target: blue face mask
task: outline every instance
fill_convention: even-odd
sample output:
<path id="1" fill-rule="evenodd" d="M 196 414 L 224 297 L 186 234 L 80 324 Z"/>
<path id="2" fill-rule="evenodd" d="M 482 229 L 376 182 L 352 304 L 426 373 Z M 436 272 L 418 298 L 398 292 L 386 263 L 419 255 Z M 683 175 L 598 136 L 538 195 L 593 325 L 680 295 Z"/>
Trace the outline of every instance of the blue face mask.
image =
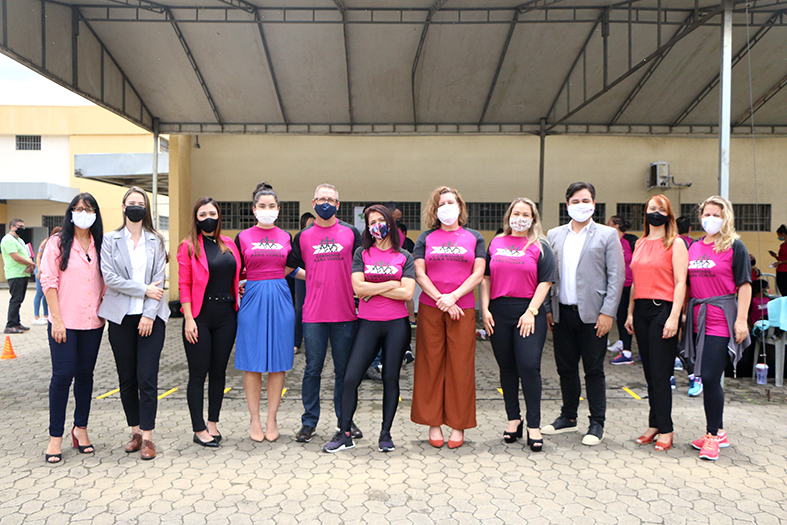
<path id="1" fill-rule="evenodd" d="M 332 205 L 326 202 L 326 203 L 315 205 L 314 209 L 318 216 L 324 220 L 328 220 L 336 214 L 337 209 L 335 205 Z"/>

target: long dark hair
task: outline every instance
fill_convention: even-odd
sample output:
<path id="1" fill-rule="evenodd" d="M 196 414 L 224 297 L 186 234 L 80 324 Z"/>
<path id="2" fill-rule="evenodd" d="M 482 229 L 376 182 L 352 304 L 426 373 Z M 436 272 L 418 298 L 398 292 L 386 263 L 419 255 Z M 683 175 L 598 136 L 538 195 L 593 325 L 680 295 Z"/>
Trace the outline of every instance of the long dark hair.
<path id="1" fill-rule="evenodd" d="M 93 238 L 98 260 L 99 270 L 100 271 L 101 246 L 103 238 L 103 225 L 99 205 L 93 196 L 90 193 L 84 192 L 78 194 L 73 198 L 64 215 L 64 221 L 62 225 L 62 229 L 58 235 L 60 247 L 60 270 L 65 271 L 68 266 L 75 233 L 75 226 L 72 220 L 73 209 L 81 201 L 86 205 L 92 207 L 95 211 L 96 217 L 95 221 L 89 230 Z"/>
<path id="2" fill-rule="evenodd" d="M 376 212 L 382 215 L 388 226 L 389 232 L 387 238 L 391 240 L 392 245 L 391 248 L 397 251 L 400 247 L 400 243 L 399 232 L 395 221 L 389 208 L 379 204 L 375 204 L 366 208 L 364 211 L 365 226 L 363 234 L 363 246 L 364 250 L 368 250 L 373 245 L 375 240 L 369 231 L 369 216 L 372 212 Z"/>
<path id="3" fill-rule="evenodd" d="M 190 232 L 182 242 L 190 242 L 189 255 L 198 258 L 201 254 L 199 246 L 199 238 L 200 230 L 197 224 L 197 215 L 199 208 L 207 204 L 213 205 L 217 211 L 218 219 L 216 230 L 214 232 L 214 238 L 222 253 L 226 253 L 228 248 L 224 243 L 221 238 L 222 215 L 219 205 L 212 197 L 201 197 L 195 204 L 192 215 L 192 222 Z"/>
<path id="4" fill-rule="evenodd" d="M 164 250 L 165 242 L 163 236 L 153 227 L 152 216 L 152 212 L 149 199 L 147 193 L 141 187 L 133 186 L 126 192 L 122 199 L 122 204 L 125 205 L 127 199 L 132 193 L 136 193 L 142 195 L 144 201 L 145 215 L 142 220 L 142 229 L 155 235 L 161 244 L 161 249 Z M 124 212 L 123 217 L 123 222 L 120 227 L 118 227 L 116 231 L 121 231 L 126 225 L 127 218 Z M 169 260 L 169 255 L 167 252 L 166 257 L 167 263 Z"/>

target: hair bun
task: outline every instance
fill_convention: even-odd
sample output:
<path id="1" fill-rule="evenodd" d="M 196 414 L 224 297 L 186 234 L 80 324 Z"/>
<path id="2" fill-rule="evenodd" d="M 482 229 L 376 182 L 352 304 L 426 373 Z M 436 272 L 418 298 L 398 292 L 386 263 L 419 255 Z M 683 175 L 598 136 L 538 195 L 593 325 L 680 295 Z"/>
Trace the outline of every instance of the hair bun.
<path id="1" fill-rule="evenodd" d="M 266 182 L 260 182 L 255 189 L 255 192 L 261 190 L 273 190 L 273 186 L 270 184 Z"/>

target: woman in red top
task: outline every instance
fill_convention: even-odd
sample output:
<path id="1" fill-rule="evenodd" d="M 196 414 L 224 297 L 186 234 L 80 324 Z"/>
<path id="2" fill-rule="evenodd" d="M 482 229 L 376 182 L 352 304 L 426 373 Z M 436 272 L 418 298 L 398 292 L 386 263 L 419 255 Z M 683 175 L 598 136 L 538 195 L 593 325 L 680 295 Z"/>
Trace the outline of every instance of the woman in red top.
<path id="1" fill-rule="evenodd" d="M 208 447 L 218 447 L 222 436 L 217 428 L 225 385 L 226 369 L 236 335 L 238 302 L 238 288 L 241 263 L 237 248 L 230 238 L 221 235 L 221 217 L 218 205 L 210 196 L 197 200 L 193 211 L 191 232 L 181 243 L 178 252 L 180 298 L 184 315 L 183 340 L 189 367 L 187 398 L 194 433 L 193 442 Z M 203 420 L 204 390 L 205 379 L 208 374 L 210 378 L 208 390 L 208 424 Z"/>
<path id="2" fill-rule="evenodd" d="M 776 270 L 776 281 L 779 292 L 781 296 L 787 296 L 787 225 L 783 224 L 777 229 L 778 238 L 781 243 L 778 254 L 769 250 L 769 254 L 775 258 L 776 262 L 774 263 Z"/>
<path id="3" fill-rule="evenodd" d="M 625 327 L 628 332 L 636 334 L 648 388 L 648 399 L 650 407 L 649 426 L 645 433 L 634 441 L 638 444 L 650 444 L 659 436 L 654 450 L 661 451 L 672 448 L 673 430 L 671 414 L 672 397 L 670 380 L 677 351 L 679 322 L 685 296 L 688 266 L 688 252 L 684 242 L 677 242 L 677 228 L 673 209 L 668 198 L 662 194 L 651 198 L 646 205 L 644 236 L 636 244 L 631 263 L 633 282 Z"/>

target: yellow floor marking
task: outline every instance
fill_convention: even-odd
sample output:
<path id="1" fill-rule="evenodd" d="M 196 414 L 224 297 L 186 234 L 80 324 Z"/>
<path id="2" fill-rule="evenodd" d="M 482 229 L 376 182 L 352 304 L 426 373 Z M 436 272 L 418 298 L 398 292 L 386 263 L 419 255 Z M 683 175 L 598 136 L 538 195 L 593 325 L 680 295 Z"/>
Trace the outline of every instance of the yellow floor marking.
<path id="1" fill-rule="evenodd" d="M 121 389 L 117 388 L 106 393 L 98 396 L 97 397 L 96 399 L 102 399 L 119 392 L 119 390 Z"/>
<path id="2" fill-rule="evenodd" d="M 233 388 L 230 387 L 228 387 L 224 389 L 224 393 L 226 394 L 227 393 Z"/>
<path id="3" fill-rule="evenodd" d="M 497 391 L 502 395 L 503 395 L 503 391 L 502 388 L 497 388 Z"/>
<path id="4" fill-rule="evenodd" d="M 403 401 L 402 400 L 401 396 L 399 396 L 399 402 Z"/>
<path id="5" fill-rule="evenodd" d="M 634 392 L 628 388 L 626 387 L 621 388 L 633 397 L 633 398 L 637 400 L 641 400 L 642 398 Z"/>
<path id="6" fill-rule="evenodd" d="M 283 388 L 282 393 L 282 397 L 284 396 L 288 389 L 287 388 Z"/>
<path id="7" fill-rule="evenodd" d="M 173 393 L 179 389 L 176 387 L 175 387 L 158 396 L 158 398 L 159 400 Z"/>
<path id="8" fill-rule="evenodd" d="M 579 400 L 582 401 L 584 400 L 584 398 L 580 396 Z"/>

